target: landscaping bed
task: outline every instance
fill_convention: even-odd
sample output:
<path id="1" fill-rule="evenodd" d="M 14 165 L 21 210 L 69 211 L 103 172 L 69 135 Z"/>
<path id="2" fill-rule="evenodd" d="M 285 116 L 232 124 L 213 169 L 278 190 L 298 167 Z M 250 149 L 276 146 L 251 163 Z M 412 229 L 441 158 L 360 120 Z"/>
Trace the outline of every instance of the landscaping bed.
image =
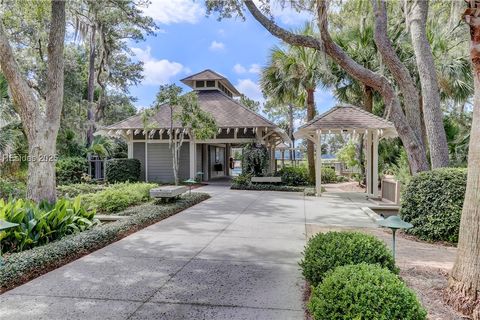
<path id="1" fill-rule="evenodd" d="M 4 256 L 4 265 L 0 267 L 0 292 L 6 291 L 61 266 L 114 242 L 132 233 L 164 219 L 209 198 L 209 194 L 201 193 L 184 194 L 180 199 L 173 203 L 160 205 L 150 203 L 131 208 L 124 213 L 128 218 L 111 223 L 98 226 L 92 229 L 65 237 L 54 242 L 28 250 Z"/>

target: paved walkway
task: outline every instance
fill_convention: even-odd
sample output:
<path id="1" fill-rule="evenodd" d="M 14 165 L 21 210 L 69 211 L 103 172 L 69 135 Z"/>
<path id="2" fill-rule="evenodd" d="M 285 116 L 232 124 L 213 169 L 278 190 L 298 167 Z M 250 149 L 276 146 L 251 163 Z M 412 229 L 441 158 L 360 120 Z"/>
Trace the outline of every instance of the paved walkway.
<path id="1" fill-rule="evenodd" d="M 224 186 L 208 186 L 198 190 L 211 193 L 212 198 L 80 259 L 51 272 L 0 296 L 0 319 L 175 319 L 303 319 L 302 302 L 303 281 L 298 265 L 305 242 L 306 229 L 308 225 L 373 227 L 373 223 L 359 208 L 365 197 L 349 193 L 325 195 L 321 198 L 305 197 L 298 193 L 242 191 L 233 191 Z"/>

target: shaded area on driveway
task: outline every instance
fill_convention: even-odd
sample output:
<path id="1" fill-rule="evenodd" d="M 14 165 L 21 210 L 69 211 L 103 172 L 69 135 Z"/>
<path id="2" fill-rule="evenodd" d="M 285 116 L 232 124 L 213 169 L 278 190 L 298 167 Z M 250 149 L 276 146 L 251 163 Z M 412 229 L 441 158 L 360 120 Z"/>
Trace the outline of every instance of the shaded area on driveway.
<path id="1" fill-rule="evenodd" d="M 199 189 L 211 194 L 212 198 L 47 274 L 0 296 L 0 314 L 9 319 L 250 319 L 303 319 L 302 297 L 304 284 L 298 265 L 306 239 L 306 225 L 373 227 L 373 223 L 359 208 L 357 195 L 346 193 L 342 195 L 326 194 L 322 198 L 305 197 L 300 193 L 244 191 L 229 190 L 227 186 L 211 185 Z"/>

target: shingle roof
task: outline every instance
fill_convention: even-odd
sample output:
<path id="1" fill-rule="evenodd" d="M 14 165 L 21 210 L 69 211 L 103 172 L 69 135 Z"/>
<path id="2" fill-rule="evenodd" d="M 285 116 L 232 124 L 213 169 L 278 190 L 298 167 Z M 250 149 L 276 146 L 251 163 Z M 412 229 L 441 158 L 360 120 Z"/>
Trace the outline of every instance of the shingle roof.
<path id="1" fill-rule="evenodd" d="M 318 116 L 300 127 L 299 130 L 305 129 L 310 130 L 333 130 L 342 129 L 340 130 L 349 129 L 385 129 L 394 128 L 393 124 L 389 121 L 355 106 L 347 104 L 338 105 L 326 112 Z"/>
<path id="2" fill-rule="evenodd" d="M 235 95 L 240 95 L 240 93 L 231 83 L 228 79 L 216 72 L 212 70 L 208 69 L 205 70 L 200 72 L 180 80 L 183 83 L 193 88 L 193 82 L 197 80 L 219 80 Z"/>
<path id="3" fill-rule="evenodd" d="M 204 111 L 210 113 L 215 119 L 218 127 L 222 128 L 269 127 L 276 127 L 276 125 L 227 96 L 218 90 L 198 91 L 198 99 L 200 107 Z M 103 129 L 110 130 L 133 129 L 143 129 L 144 127 L 141 113 L 119 122 Z M 170 110 L 166 105 L 160 108 L 153 118 L 149 120 L 149 124 L 151 124 L 157 129 L 170 128 Z M 173 127 L 180 127 L 180 123 L 175 123 Z"/>

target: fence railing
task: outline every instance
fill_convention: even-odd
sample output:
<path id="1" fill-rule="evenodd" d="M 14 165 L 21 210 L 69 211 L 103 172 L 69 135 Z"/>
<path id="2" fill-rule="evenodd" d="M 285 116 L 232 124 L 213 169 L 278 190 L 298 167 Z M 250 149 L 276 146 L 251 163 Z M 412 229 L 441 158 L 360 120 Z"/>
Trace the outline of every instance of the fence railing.
<path id="1" fill-rule="evenodd" d="M 399 205 L 400 203 L 400 189 L 401 185 L 400 182 L 389 176 L 387 176 L 382 179 L 381 184 L 381 194 L 382 200 L 386 200 L 395 204 Z"/>

